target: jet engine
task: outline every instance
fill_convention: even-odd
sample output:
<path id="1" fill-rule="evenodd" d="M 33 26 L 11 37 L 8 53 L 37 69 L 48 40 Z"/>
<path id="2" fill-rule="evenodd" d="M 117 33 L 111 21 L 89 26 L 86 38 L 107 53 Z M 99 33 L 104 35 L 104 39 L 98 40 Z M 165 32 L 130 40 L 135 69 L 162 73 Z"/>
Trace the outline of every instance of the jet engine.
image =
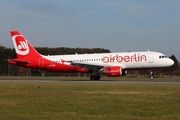
<path id="1" fill-rule="evenodd" d="M 106 76 L 111 77 L 115 77 L 122 76 L 126 75 L 126 71 L 122 70 L 123 69 L 119 66 L 113 66 L 109 67 L 105 67 L 104 70 Z"/>

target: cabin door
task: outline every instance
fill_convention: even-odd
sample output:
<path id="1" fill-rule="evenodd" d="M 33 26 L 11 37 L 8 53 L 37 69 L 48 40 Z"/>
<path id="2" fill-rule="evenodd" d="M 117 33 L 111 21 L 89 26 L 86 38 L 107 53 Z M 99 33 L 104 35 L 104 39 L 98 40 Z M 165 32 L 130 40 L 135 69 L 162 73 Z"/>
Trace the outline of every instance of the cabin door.
<path id="1" fill-rule="evenodd" d="M 149 53 L 148 56 L 148 63 L 153 63 L 153 53 Z"/>

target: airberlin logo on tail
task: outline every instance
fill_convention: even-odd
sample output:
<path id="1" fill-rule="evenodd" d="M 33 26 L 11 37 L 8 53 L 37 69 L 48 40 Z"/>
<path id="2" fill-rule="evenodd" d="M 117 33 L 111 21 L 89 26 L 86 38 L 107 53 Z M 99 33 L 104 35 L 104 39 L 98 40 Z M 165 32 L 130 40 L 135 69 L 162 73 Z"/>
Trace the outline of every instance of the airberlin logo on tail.
<path id="1" fill-rule="evenodd" d="M 27 46 L 28 47 L 26 43 L 24 42 L 26 41 L 20 41 L 20 44 L 16 47 L 18 47 L 18 49 L 22 51 L 27 50 Z"/>
<path id="2" fill-rule="evenodd" d="M 29 49 L 27 41 L 22 35 L 16 35 L 12 37 L 15 49 L 17 53 L 17 54 L 22 55 L 27 55 L 29 53 Z"/>

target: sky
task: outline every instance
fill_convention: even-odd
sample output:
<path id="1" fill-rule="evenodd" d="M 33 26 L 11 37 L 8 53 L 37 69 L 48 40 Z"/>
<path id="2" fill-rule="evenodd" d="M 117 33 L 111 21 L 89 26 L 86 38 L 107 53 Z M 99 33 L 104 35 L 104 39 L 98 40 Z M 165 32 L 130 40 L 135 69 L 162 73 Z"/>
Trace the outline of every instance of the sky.
<path id="1" fill-rule="evenodd" d="M 174 54 L 179 61 L 180 59 L 179 47 L 180 45 L 180 0 L 25 0 L 1 0 L 0 9 L 1 7 L 0 16 L 0 45 L 9 48 L 13 48 L 13 44 L 9 32 L 12 30 L 19 30 L 34 47 L 69 47 L 74 48 L 78 47 L 85 48 L 103 48 L 108 49 L 112 52 L 141 51 L 148 51 L 146 50 L 161 52 L 167 55 L 168 57 Z"/>

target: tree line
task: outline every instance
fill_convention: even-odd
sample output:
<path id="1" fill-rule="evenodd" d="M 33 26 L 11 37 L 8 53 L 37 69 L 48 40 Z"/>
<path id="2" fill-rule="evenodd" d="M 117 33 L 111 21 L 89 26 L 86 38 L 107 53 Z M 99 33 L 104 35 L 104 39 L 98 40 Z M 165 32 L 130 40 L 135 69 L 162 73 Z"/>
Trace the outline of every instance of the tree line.
<path id="1" fill-rule="evenodd" d="M 25 68 L 8 64 L 7 60 L 9 59 L 16 58 L 15 48 L 6 48 L 2 46 L 0 46 L 0 75 L 3 76 L 39 76 L 44 75 L 42 71 L 32 69 L 28 68 Z M 56 55 L 75 54 L 96 53 L 110 53 L 110 50 L 102 48 L 78 48 L 60 47 L 55 48 L 41 47 L 37 47 L 35 48 L 40 54 L 47 55 Z M 179 76 L 180 74 L 179 66 L 180 64 L 176 58 L 175 55 L 170 56 L 170 58 L 175 61 L 173 62 L 176 63 L 172 66 L 167 68 L 157 69 L 159 70 L 154 70 L 153 73 L 155 77 L 166 77 Z M 63 73 L 49 72 L 45 72 L 45 75 L 48 76 L 90 76 L 90 74 L 78 73 Z M 148 77 L 149 75 L 149 71 L 147 70 L 141 70 L 139 71 L 128 71 L 128 75 L 126 76 L 143 77 Z"/>

